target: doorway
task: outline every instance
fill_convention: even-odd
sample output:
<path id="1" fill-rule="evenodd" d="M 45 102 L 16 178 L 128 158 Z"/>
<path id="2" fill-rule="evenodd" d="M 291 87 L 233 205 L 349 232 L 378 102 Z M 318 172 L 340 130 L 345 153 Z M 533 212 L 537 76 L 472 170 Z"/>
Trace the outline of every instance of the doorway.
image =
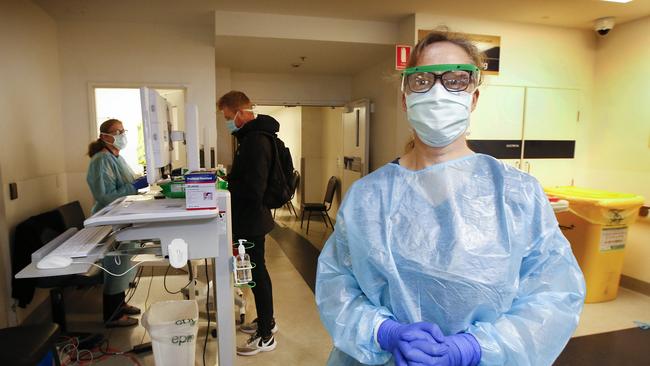
<path id="1" fill-rule="evenodd" d="M 298 207 L 303 202 L 322 202 L 329 177 L 335 176 L 341 179 L 343 171 L 343 133 L 342 118 L 345 108 L 341 107 L 297 106 L 258 106 L 254 109 L 259 113 L 270 115 L 280 123 L 279 137 L 291 151 L 294 167 L 301 175 L 300 185 L 293 201 L 294 206 Z M 332 211 L 335 216 L 341 197 L 339 189 L 333 203 Z"/>

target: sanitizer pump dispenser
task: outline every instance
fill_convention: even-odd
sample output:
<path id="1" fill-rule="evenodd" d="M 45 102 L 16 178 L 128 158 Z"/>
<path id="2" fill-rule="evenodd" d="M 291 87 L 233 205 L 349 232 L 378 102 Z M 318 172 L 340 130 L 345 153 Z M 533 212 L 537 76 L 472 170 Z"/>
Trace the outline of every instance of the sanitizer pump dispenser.
<path id="1" fill-rule="evenodd" d="M 245 239 L 239 239 L 238 253 L 235 259 L 235 281 L 237 285 L 242 285 L 247 284 L 252 281 L 252 266 L 250 260 L 250 256 L 246 254 L 244 245 Z"/>

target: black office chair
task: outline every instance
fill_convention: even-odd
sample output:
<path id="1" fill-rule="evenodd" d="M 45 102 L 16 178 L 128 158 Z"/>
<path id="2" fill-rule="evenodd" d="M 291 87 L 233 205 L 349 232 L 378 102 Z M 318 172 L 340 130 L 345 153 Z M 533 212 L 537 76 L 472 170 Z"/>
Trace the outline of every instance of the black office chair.
<path id="1" fill-rule="evenodd" d="M 0 329 L 0 344 L 2 344 L 2 352 L 0 352 L 0 365 L 23 366 L 31 366 L 36 365 L 44 359 L 48 352 L 52 352 L 55 366 L 60 366 L 60 361 L 55 343 L 60 332 L 58 325 L 54 323 L 47 323 L 43 324 L 30 325 Z"/>
<path id="2" fill-rule="evenodd" d="M 31 262 L 31 254 L 56 237 L 71 227 L 83 228 L 84 214 L 79 202 L 75 201 L 48 212 L 33 216 L 16 226 L 15 237 L 12 250 L 12 267 L 14 275 Z M 62 332 L 67 332 L 63 296 L 63 288 L 68 287 L 91 286 L 103 283 L 103 273 L 94 266 L 87 274 L 47 277 L 32 279 L 20 279 L 12 278 L 12 297 L 19 299 L 19 305 L 24 307 L 31 301 L 36 287 L 50 289 L 51 308 L 53 321 L 58 324 Z"/>
<path id="3" fill-rule="evenodd" d="M 284 205 L 289 211 L 291 213 L 293 213 L 298 219 L 298 215 L 296 210 L 293 204 L 292 203 L 292 199 L 294 198 L 299 186 L 300 182 L 300 174 L 298 171 L 294 170 L 292 177 L 291 186 L 294 187 L 290 200 Z M 274 209 L 273 214 L 274 219 L 275 217 L 276 209 Z"/>
<path id="4" fill-rule="evenodd" d="M 331 176 L 328 182 L 326 191 L 323 203 L 303 203 L 301 206 L 302 211 L 301 220 L 301 227 L 302 229 L 305 213 L 306 212 L 310 213 L 308 215 L 307 234 L 308 234 L 310 219 L 313 212 L 319 213 L 323 218 L 326 228 L 328 220 L 332 230 L 334 227 L 332 221 L 328 214 L 330 208 L 338 185 L 338 180 L 335 176 Z"/>

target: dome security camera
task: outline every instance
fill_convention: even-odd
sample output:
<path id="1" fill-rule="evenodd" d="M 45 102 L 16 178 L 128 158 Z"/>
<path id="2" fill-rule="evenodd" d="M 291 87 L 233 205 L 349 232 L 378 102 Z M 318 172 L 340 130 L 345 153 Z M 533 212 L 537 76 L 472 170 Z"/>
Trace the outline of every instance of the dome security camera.
<path id="1" fill-rule="evenodd" d="M 604 36 L 608 34 L 610 30 L 614 28 L 615 22 L 615 18 L 613 17 L 605 17 L 597 19 L 594 22 L 594 29 L 599 35 Z"/>

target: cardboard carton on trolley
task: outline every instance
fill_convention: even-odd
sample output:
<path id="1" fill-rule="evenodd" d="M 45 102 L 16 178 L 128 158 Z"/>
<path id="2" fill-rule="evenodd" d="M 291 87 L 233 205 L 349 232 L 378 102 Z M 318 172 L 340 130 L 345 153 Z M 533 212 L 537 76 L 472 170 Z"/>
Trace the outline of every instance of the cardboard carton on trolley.
<path id="1" fill-rule="evenodd" d="M 186 210 L 213 209 L 217 208 L 216 201 L 216 185 L 217 177 L 216 172 L 210 171 L 200 171 L 196 172 L 191 172 L 185 175 L 185 184 Z"/>

